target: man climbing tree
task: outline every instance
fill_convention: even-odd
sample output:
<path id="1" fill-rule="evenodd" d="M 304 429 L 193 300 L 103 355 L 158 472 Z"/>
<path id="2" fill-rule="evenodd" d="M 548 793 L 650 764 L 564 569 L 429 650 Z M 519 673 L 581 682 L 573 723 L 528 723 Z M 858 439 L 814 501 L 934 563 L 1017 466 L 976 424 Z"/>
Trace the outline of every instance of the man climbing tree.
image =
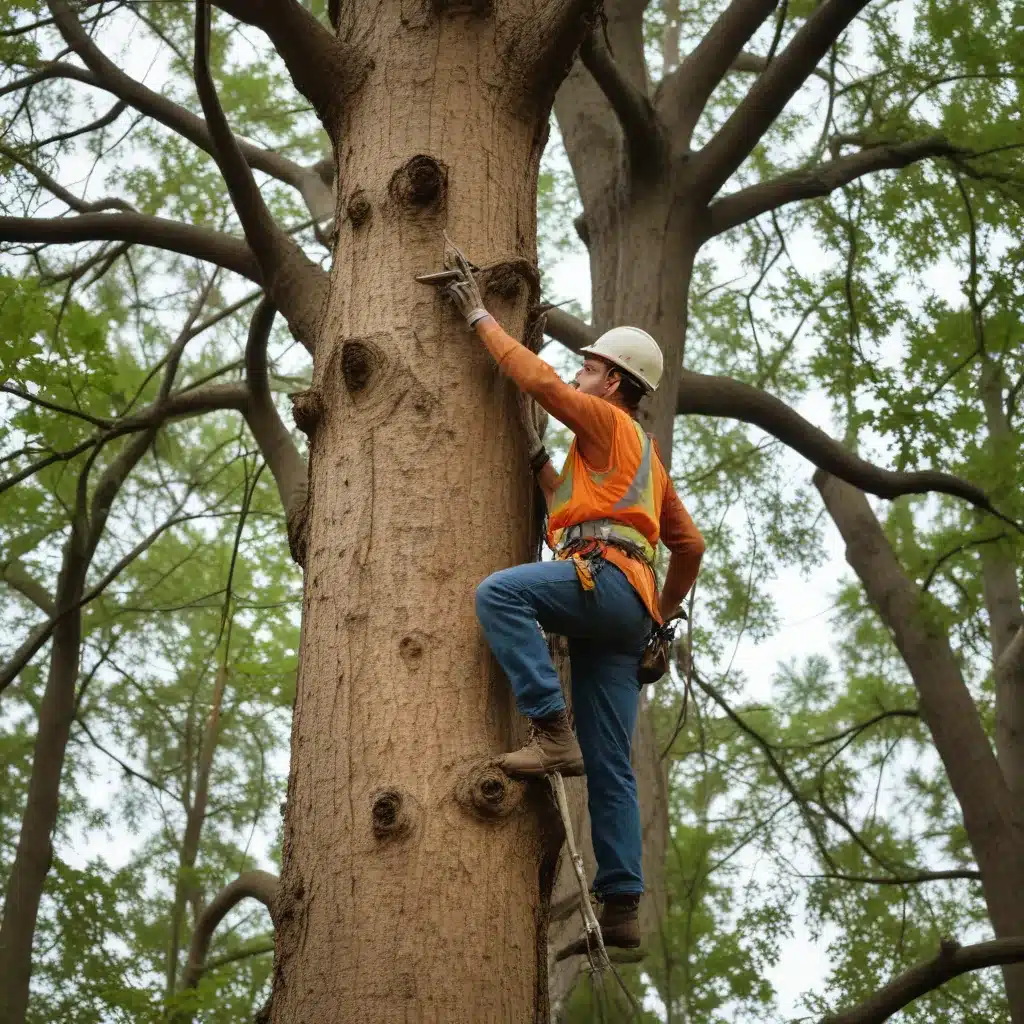
<path id="1" fill-rule="evenodd" d="M 586 358 L 572 386 L 562 381 L 552 368 L 507 334 L 487 311 L 468 262 L 457 249 L 451 255 L 459 276 L 445 291 L 483 341 L 504 374 L 575 433 L 562 473 L 557 476 L 539 438 L 531 438 L 531 461 L 549 504 L 548 538 L 556 560 L 529 563 L 490 574 L 476 590 L 476 608 L 490 646 L 513 687 L 519 711 L 532 721 L 530 742 L 499 760 L 504 771 L 513 777 L 536 778 L 551 772 L 588 776 L 588 799 L 597 872 L 594 887 L 601 906 L 600 921 L 604 945 L 631 948 L 641 945 L 638 908 L 643 886 L 640 812 L 630 753 L 639 704 L 638 669 L 653 626 L 674 615 L 696 579 L 705 543 L 676 494 L 654 441 L 634 419 L 641 397 L 656 390 L 664 369 L 661 351 L 652 337 L 636 327 L 615 327 L 583 350 Z M 568 638 L 578 742 L 573 732 L 557 672 L 537 624 Z M 663 590 L 659 599 L 653 563 L 659 536 L 672 553 Z M 560 950 L 559 959 L 589 951 L 586 936 Z"/>

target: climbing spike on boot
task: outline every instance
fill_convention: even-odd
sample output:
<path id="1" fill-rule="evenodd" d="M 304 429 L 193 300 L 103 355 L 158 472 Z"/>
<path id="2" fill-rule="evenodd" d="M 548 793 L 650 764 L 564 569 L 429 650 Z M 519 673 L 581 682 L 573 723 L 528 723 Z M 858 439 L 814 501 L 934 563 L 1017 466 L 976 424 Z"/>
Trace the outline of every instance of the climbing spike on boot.
<path id="1" fill-rule="evenodd" d="M 585 774 L 581 749 L 570 725 L 567 711 L 563 710 L 542 719 L 531 719 L 532 734 L 528 743 L 518 750 L 508 754 L 499 760 L 499 765 L 507 775 L 520 778 L 535 778 L 557 772 L 564 776 L 577 776 Z"/>

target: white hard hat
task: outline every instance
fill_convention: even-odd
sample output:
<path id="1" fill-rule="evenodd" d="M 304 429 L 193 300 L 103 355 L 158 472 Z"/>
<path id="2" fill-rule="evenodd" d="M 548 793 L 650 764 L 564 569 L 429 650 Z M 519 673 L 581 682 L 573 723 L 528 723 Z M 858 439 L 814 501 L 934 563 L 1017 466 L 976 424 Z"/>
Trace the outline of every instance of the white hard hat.
<path id="1" fill-rule="evenodd" d="M 663 355 L 655 339 L 642 329 L 630 326 L 619 326 L 606 331 L 592 345 L 580 349 L 582 353 L 598 357 L 625 371 L 640 382 L 650 393 L 657 389 L 663 373 Z"/>

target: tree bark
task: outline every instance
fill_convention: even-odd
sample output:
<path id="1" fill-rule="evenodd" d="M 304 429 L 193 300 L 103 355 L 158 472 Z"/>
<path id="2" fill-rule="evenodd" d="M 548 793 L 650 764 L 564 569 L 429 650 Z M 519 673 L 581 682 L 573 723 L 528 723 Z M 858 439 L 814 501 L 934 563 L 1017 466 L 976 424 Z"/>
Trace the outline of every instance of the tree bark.
<path id="1" fill-rule="evenodd" d="M 488 653 L 474 614 L 474 588 L 491 571 L 530 560 L 532 489 L 514 386 L 501 377 L 488 354 L 434 289 L 414 282 L 415 275 L 441 268 L 444 229 L 481 266 L 508 259 L 483 282 L 489 308 L 513 335 L 524 338 L 537 281 L 521 264 L 535 261 L 537 175 L 553 88 L 546 69 L 534 74 L 522 54 L 543 58 L 545 23 L 565 68 L 570 25 L 580 38 L 584 19 L 566 4 L 521 5 L 508 0 L 498 18 L 482 5 L 340 5 L 338 35 L 363 40 L 372 68 L 350 99 L 336 154 L 339 177 L 336 247 L 328 300 L 315 350 L 312 388 L 296 401 L 296 420 L 310 438 L 305 594 L 285 829 L 271 1017 L 274 1022 L 547 1020 L 546 904 L 560 840 L 547 787 L 513 783 L 488 762 L 518 741 L 520 729 L 507 682 Z M 535 51 L 522 50 L 524 33 L 540 32 Z"/>
<path id="2" fill-rule="evenodd" d="M 894 638 L 919 694 L 921 716 L 930 732 L 962 812 L 968 839 L 981 873 L 984 896 L 996 936 L 1005 939 L 1024 934 L 1024 815 L 1005 781 L 946 636 L 932 618 L 923 595 L 903 571 L 863 493 L 819 470 L 813 479 L 846 545 L 846 557 Z M 1011 1015 L 1014 1022 L 1024 1021 L 1024 969 L 1018 965 L 1003 968 Z"/>
<path id="3" fill-rule="evenodd" d="M 1024 656 L 1020 634 L 1024 628 L 1024 610 L 1017 575 L 1017 564 L 1013 545 L 1006 540 L 980 547 L 984 601 L 988 613 L 996 692 L 996 720 L 995 737 L 997 757 L 1007 784 L 1018 800 L 1024 797 Z M 1016 442 L 1004 406 L 1004 381 L 1001 367 L 985 355 L 983 359 L 980 387 L 988 434 L 986 448 L 1000 478 L 992 489 L 992 499 L 1002 504 L 1018 486 L 1015 464 Z"/>

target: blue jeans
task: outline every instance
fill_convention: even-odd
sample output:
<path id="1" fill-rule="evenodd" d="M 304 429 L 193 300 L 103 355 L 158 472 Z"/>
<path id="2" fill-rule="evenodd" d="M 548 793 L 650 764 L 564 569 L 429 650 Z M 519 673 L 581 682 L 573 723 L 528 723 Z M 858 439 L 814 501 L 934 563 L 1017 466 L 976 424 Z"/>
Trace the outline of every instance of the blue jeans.
<path id="1" fill-rule="evenodd" d="M 538 623 L 546 630 L 568 637 L 571 665 L 574 721 L 586 768 L 593 845 L 598 868 L 594 888 L 601 895 L 643 893 L 641 826 L 636 784 L 630 760 L 631 741 L 639 706 L 638 664 L 653 624 L 647 609 L 620 569 L 600 558 L 594 562 L 595 590 L 584 592 L 571 560 L 530 563 L 497 572 L 484 579 L 476 591 L 476 610 L 491 649 L 511 683 L 519 712 L 531 718 L 545 717 L 566 708 L 560 682 Z"/>

